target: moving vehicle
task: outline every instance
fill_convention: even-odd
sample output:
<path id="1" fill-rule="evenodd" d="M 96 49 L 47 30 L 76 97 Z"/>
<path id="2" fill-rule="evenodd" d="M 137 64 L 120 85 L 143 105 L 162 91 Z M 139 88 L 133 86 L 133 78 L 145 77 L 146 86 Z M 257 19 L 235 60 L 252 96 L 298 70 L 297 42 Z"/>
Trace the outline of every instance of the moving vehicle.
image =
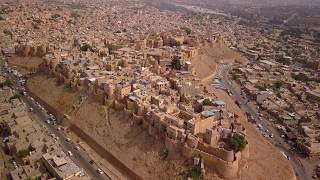
<path id="1" fill-rule="evenodd" d="M 97 169 L 97 172 L 100 174 L 104 174 L 104 173 L 101 169 Z"/>
<path id="2" fill-rule="evenodd" d="M 70 156 L 74 156 L 73 155 L 71 151 L 68 151 L 68 155 Z"/>

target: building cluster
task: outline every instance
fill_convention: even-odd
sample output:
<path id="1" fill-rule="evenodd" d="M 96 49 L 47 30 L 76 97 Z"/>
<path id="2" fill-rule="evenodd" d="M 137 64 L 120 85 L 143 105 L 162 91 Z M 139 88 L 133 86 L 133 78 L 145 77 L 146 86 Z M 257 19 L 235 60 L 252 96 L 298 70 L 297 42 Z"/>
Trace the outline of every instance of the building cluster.
<path id="1" fill-rule="evenodd" d="M 319 75 L 316 71 L 310 70 L 306 70 L 297 66 L 290 66 L 280 63 L 273 59 L 262 59 L 255 63 L 250 63 L 245 67 L 240 66 L 234 68 L 229 75 L 241 86 L 243 96 L 247 97 L 248 102 L 253 101 L 258 105 L 261 117 L 272 122 L 279 131 L 287 140 L 291 145 L 309 156 L 319 156 L 320 149 L 319 134 L 319 124 L 318 120 L 320 116 L 319 112 L 320 98 L 320 92 Z"/>
<path id="2" fill-rule="evenodd" d="M 179 153 L 189 159 L 200 156 L 205 164 L 215 169 L 223 177 L 235 177 L 238 172 L 240 158 L 248 156 L 248 146 L 241 152 L 235 151 L 229 142 L 235 133 L 245 136 L 245 130 L 234 115 L 226 110 L 226 104 L 222 101 L 209 96 L 198 84 L 199 80 L 195 74 L 190 59 L 197 55 L 198 51 L 197 47 L 186 45 L 170 47 L 170 42 L 185 39 L 193 40 L 193 37 L 178 37 L 161 35 L 151 35 L 147 39 L 138 40 L 126 45 L 116 44 L 108 44 L 109 48 L 103 56 L 99 55 L 99 50 L 94 52 L 82 49 L 80 44 L 69 51 L 61 53 L 49 53 L 44 57 L 44 61 L 40 66 L 38 70 L 54 76 L 59 80 L 75 90 L 94 96 L 97 101 L 124 112 L 129 119 L 145 128 L 151 136 L 165 141 L 166 147 L 169 153 Z M 177 57 L 181 66 L 177 69 L 172 69 L 172 62 Z M 85 45 L 92 43 L 84 41 Z"/>
<path id="3" fill-rule="evenodd" d="M 241 24 L 239 21 L 239 24 L 229 26 L 230 30 L 220 34 L 227 44 L 233 49 L 241 53 L 245 57 L 246 57 L 252 61 L 273 59 L 275 61 L 285 65 L 298 65 L 304 68 L 316 71 L 320 69 L 320 63 L 319 44 L 314 42 L 312 35 L 306 30 L 300 28 L 301 33 L 300 36 L 295 35 L 295 32 L 285 27 L 271 27 L 271 25 L 264 23 L 260 23 L 253 25 Z"/>
<path id="4" fill-rule="evenodd" d="M 68 179 L 89 179 L 89 177 L 84 175 L 84 173 L 61 148 L 58 142 L 58 137 L 52 134 L 50 135 L 43 125 L 41 125 L 30 115 L 32 108 L 28 109 L 24 103 L 19 98 L 16 91 L 7 86 L 0 89 L 0 118 L 1 134 L 3 142 L 8 158 L 7 164 L 10 178 L 14 180 L 27 179 L 55 179 L 59 180 Z"/>

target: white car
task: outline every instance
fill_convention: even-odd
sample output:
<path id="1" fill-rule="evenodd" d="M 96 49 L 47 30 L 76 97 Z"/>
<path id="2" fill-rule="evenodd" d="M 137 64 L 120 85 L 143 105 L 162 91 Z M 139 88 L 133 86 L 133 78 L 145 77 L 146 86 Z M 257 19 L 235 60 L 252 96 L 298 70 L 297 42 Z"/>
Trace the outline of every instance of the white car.
<path id="1" fill-rule="evenodd" d="M 100 174 L 104 174 L 104 173 L 101 169 L 97 169 L 97 172 Z"/>
<path id="2" fill-rule="evenodd" d="M 80 174 L 79 172 L 79 177 L 81 177 L 85 176 L 85 174 L 84 170 L 81 170 Z"/>
<path id="3" fill-rule="evenodd" d="M 68 155 L 70 156 L 74 156 L 73 155 L 71 151 L 68 151 Z"/>
<path id="4" fill-rule="evenodd" d="M 18 167 L 17 163 L 15 163 L 17 162 L 13 160 L 12 163 L 15 169 L 19 168 Z"/>

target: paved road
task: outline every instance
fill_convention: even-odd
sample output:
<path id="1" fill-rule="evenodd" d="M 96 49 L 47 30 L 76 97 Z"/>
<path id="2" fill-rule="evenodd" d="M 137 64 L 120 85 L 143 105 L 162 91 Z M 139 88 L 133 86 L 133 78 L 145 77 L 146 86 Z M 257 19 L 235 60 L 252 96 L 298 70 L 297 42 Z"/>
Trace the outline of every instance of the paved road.
<path id="1" fill-rule="evenodd" d="M 294 153 L 288 149 L 289 146 L 280 135 L 277 130 L 273 127 L 271 123 L 259 118 L 259 114 L 256 109 L 248 104 L 247 105 L 247 100 L 243 99 L 241 95 L 231 83 L 231 82 L 228 78 L 228 73 L 231 68 L 230 66 L 222 69 L 221 74 L 221 83 L 225 88 L 229 89 L 232 93 L 233 98 L 238 101 L 240 105 L 242 110 L 251 114 L 257 123 L 262 125 L 264 129 L 268 129 L 268 131 L 274 134 L 274 138 L 268 138 L 269 142 L 270 142 L 276 146 L 279 150 L 283 152 L 288 156 L 290 157 L 290 163 L 299 179 L 304 180 L 309 180 L 310 178 L 308 177 L 306 172 L 299 159 L 298 155 Z"/>
<path id="2" fill-rule="evenodd" d="M 72 142 L 68 142 L 63 132 L 58 130 L 57 125 L 53 125 L 45 122 L 49 116 L 47 112 L 39 107 L 34 100 L 26 96 L 22 96 L 21 99 L 24 103 L 25 102 L 28 107 L 33 109 L 33 113 L 31 114 L 35 117 L 34 119 L 48 130 L 49 133 L 54 135 L 59 138 L 58 140 L 63 151 L 67 154 L 68 151 L 71 151 L 72 154 L 71 159 L 81 168 L 85 171 L 85 173 L 95 180 L 109 180 L 110 178 L 105 174 L 102 175 L 97 172 L 98 167 L 95 163 L 91 164 L 88 162 L 91 160 L 87 154 L 87 153 L 82 150 L 83 149 L 77 150 L 75 149 L 76 145 Z M 24 88 L 19 81 L 19 78 L 14 75 L 10 73 L 7 73 L 7 78 L 9 78 L 12 83 L 12 87 L 17 90 L 22 90 L 20 89 Z M 3 70 L 4 66 L 4 63 L 1 59 L 0 62 L 0 66 Z M 3 71 L 6 72 L 6 70 Z"/>

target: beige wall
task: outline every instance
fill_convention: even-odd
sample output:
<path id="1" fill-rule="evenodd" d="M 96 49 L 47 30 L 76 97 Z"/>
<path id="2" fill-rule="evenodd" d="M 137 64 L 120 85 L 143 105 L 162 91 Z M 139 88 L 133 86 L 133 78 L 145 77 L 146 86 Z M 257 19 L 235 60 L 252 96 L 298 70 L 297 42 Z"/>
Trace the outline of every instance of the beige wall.
<path id="1" fill-rule="evenodd" d="M 195 121 L 194 124 L 192 131 L 194 133 L 192 134 L 205 133 L 207 128 L 210 127 L 211 127 L 217 123 L 216 117 L 218 116 L 212 116 L 210 117 L 209 117 L 205 119 L 200 119 Z"/>

